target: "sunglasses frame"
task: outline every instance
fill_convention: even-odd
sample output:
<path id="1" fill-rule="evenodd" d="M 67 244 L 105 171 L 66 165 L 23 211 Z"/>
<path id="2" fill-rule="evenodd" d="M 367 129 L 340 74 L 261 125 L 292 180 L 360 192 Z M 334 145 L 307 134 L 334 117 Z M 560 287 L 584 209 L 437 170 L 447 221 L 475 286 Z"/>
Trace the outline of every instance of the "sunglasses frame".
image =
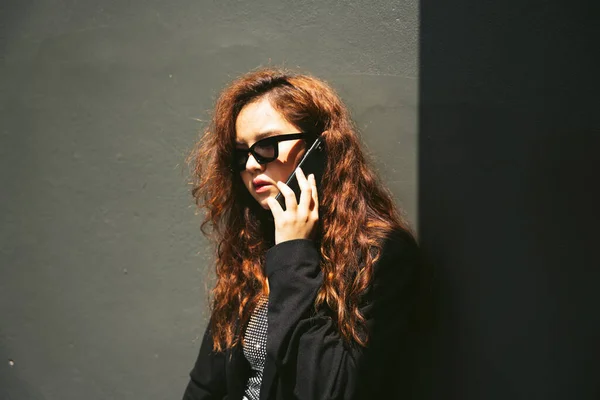
<path id="1" fill-rule="evenodd" d="M 234 151 L 233 170 L 240 172 L 245 171 L 250 153 L 259 164 L 264 165 L 276 160 L 279 155 L 279 148 L 278 144 L 283 141 L 302 139 L 306 141 L 307 145 L 310 145 L 317 137 L 317 135 L 305 132 L 299 132 L 295 133 L 291 133 L 272 136 L 259 140 L 247 149 L 235 149 Z M 260 144 L 264 145 L 265 143 L 274 145 L 274 153 L 273 157 L 265 157 L 255 152 L 255 147 Z M 241 162 L 237 162 L 238 157 L 241 153 L 245 153 L 245 160 L 243 164 Z"/>

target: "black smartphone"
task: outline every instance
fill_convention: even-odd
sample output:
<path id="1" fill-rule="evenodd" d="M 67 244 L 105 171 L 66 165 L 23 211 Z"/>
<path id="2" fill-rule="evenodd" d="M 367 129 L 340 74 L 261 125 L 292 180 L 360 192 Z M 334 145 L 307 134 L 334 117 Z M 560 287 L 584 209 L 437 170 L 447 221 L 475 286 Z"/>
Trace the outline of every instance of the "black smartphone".
<path id="1" fill-rule="evenodd" d="M 310 174 L 314 174 L 317 185 L 317 190 L 320 190 L 321 181 L 325 166 L 325 147 L 323 139 L 319 136 L 306 152 L 300 161 L 297 167 L 301 168 L 307 178 Z M 301 190 L 298 183 L 295 169 L 288 179 L 286 183 L 294 192 L 296 196 L 296 201 L 299 202 L 300 198 Z M 285 202 L 285 197 L 279 192 L 275 199 L 277 200 L 284 210 L 286 209 Z"/>

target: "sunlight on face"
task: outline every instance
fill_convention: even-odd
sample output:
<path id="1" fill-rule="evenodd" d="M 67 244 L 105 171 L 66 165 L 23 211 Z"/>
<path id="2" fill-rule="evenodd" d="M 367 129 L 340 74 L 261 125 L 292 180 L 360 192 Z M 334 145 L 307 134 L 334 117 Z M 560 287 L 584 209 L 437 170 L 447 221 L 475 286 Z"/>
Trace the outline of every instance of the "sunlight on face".
<path id="1" fill-rule="evenodd" d="M 303 140 L 296 140 L 284 141 L 279 143 L 279 154 L 277 159 L 264 165 L 259 164 L 251 154 L 249 157 L 245 168 L 240 174 L 243 184 L 262 207 L 268 209 L 267 199 L 270 197 L 275 198 L 279 191 L 276 185 L 277 180 L 285 183 L 298 164 L 305 151 L 305 144 Z M 241 109 L 236 121 L 236 149 L 247 149 L 257 141 L 272 136 L 300 132 L 299 128 L 289 122 L 278 112 L 273 108 L 267 98 L 263 98 L 248 104 Z"/>

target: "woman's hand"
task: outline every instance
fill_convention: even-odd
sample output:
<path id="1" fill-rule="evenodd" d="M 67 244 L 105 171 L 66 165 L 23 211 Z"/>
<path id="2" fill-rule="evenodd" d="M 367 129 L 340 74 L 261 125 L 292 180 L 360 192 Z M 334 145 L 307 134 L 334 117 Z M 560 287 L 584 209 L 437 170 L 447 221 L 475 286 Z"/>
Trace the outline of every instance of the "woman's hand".
<path id="1" fill-rule="evenodd" d="M 273 198 L 266 199 L 273 215 L 275 224 L 275 244 L 290 240 L 299 239 L 307 239 L 311 238 L 315 231 L 318 223 L 318 196 L 315 177 L 312 173 L 307 179 L 301 169 L 297 167 L 296 175 L 299 186 L 301 190 L 300 200 L 298 204 L 294 192 L 284 182 L 277 182 L 277 187 L 285 198 L 286 210 L 284 211 L 279 203 Z"/>

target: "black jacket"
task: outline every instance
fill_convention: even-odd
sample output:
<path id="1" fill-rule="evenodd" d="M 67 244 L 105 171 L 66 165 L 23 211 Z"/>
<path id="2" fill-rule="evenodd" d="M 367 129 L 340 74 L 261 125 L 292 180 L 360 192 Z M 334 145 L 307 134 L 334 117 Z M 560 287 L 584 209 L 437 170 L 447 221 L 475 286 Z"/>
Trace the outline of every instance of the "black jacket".
<path id="1" fill-rule="evenodd" d="M 314 301 L 323 279 L 319 266 L 319 254 L 311 240 L 294 240 L 281 243 L 267 251 L 265 267 L 269 282 L 267 354 L 263 375 L 260 399 L 349 399 L 410 398 L 412 378 L 415 367 L 413 360 L 414 340 L 411 323 L 416 298 L 419 258 L 417 245 L 409 234 L 397 231 L 385 242 L 381 257 L 375 266 L 373 280 L 361 309 L 366 318 L 370 336 L 367 348 L 345 344 L 327 311 L 314 313 Z M 205 333 L 198 358 L 190 375 L 190 380 L 184 394 L 184 400 L 224 399 L 237 400 L 242 398 L 250 369 L 240 346 L 219 354 L 212 351 L 213 344 L 209 325 Z"/>

